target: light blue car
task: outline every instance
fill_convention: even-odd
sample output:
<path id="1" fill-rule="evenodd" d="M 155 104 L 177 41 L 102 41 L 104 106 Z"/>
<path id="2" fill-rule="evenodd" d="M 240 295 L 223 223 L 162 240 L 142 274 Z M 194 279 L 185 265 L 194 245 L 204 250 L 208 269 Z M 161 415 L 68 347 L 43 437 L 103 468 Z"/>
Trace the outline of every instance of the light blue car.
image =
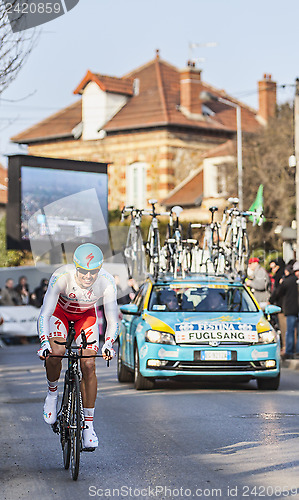
<path id="1" fill-rule="evenodd" d="M 258 387 L 263 390 L 278 390 L 280 378 L 280 341 L 277 333 L 272 327 L 247 287 L 240 282 L 224 277 L 214 277 L 197 275 L 183 279 L 166 278 L 154 283 L 150 278 L 142 285 L 134 301 L 121 307 L 123 315 L 119 340 L 118 363 L 118 381 L 123 382 L 134 382 L 136 390 L 153 388 L 155 379 L 175 377 L 217 377 L 221 379 L 229 377 L 244 381 L 256 378 Z M 268 306 L 265 313 L 269 319 L 271 314 L 281 310 L 275 306 Z"/>

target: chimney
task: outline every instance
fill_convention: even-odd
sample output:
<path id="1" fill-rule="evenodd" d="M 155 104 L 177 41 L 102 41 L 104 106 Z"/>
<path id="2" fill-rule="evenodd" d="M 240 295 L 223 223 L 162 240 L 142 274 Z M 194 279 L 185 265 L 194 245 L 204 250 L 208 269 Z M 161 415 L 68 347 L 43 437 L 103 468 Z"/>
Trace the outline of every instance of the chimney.
<path id="1" fill-rule="evenodd" d="M 188 112 L 193 113 L 202 114 L 202 109 L 200 97 L 201 87 L 201 70 L 197 69 L 194 62 L 188 61 L 188 65 L 186 69 L 182 70 L 180 76 L 180 106 Z"/>
<path id="2" fill-rule="evenodd" d="M 272 81 L 272 76 L 269 74 L 264 74 L 264 79 L 258 82 L 259 98 L 259 110 L 258 115 L 267 123 L 270 118 L 275 116 L 276 106 L 276 82 Z"/>

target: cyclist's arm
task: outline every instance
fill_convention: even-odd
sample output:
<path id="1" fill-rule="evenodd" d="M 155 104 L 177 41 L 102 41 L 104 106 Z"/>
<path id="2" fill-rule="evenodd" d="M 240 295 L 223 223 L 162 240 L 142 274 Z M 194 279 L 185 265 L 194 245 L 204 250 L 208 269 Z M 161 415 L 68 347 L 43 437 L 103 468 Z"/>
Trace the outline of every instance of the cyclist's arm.
<path id="1" fill-rule="evenodd" d="M 56 307 L 59 295 L 65 286 L 65 279 L 63 275 L 59 276 L 53 275 L 50 280 L 48 288 L 43 301 L 43 305 L 39 316 L 37 325 L 40 342 L 48 341 L 49 335 L 49 327 L 50 319 L 53 314 Z"/>

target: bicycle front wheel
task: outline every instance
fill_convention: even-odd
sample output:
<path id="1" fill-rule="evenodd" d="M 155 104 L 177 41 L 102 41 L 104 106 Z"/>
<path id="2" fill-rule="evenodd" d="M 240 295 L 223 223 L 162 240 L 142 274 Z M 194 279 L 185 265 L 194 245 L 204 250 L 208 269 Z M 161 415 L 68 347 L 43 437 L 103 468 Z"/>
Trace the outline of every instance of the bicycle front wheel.
<path id="1" fill-rule="evenodd" d="M 74 377 L 72 391 L 72 399 L 70 419 L 70 430 L 71 452 L 71 468 L 72 476 L 73 480 L 77 480 L 79 471 L 81 445 L 82 429 L 80 405 L 81 398 L 80 397 L 80 389 L 79 378 L 77 374 L 74 374 Z"/>
<path id="2" fill-rule="evenodd" d="M 60 438 L 63 456 L 63 460 L 64 468 L 67 469 L 69 468 L 70 462 L 71 445 L 69 431 L 69 424 L 67 420 L 67 412 L 70 395 L 70 392 L 68 380 L 68 372 L 66 372 L 65 377 L 64 389 L 61 407 L 59 419 L 60 421 Z"/>

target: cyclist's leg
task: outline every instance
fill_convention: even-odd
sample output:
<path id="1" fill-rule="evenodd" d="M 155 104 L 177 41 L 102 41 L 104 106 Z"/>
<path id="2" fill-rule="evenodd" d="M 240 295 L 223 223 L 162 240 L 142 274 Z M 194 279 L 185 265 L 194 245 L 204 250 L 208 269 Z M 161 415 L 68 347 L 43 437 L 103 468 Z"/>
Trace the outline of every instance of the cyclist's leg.
<path id="1" fill-rule="evenodd" d="M 53 356 L 63 356 L 65 352 L 65 346 L 60 346 L 55 343 L 55 341 L 62 342 L 66 340 L 68 329 L 68 320 L 63 310 L 57 305 L 53 315 L 50 320 L 50 328 L 49 339 L 52 351 L 52 356 L 50 355 L 46 363 L 46 368 L 47 376 L 48 380 L 53 381 L 59 379 L 62 363 L 62 359 Z"/>
<path id="2" fill-rule="evenodd" d="M 58 395 L 57 386 L 61 369 L 61 359 L 52 356 L 63 356 L 65 351 L 65 346 L 58 346 L 53 340 L 64 341 L 67 335 L 67 321 L 64 317 L 63 312 L 56 308 L 54 314 L 50 320 L 50 328 L 49 339 L 52 351 L 52 355 L 50 355 L 46 362 L 46 373 L 48 385 L 48 393 L 45 400 L 43 412 L 45 423 L 52 424 L 56 421 L 57 413 L 57 399 Z"/>

